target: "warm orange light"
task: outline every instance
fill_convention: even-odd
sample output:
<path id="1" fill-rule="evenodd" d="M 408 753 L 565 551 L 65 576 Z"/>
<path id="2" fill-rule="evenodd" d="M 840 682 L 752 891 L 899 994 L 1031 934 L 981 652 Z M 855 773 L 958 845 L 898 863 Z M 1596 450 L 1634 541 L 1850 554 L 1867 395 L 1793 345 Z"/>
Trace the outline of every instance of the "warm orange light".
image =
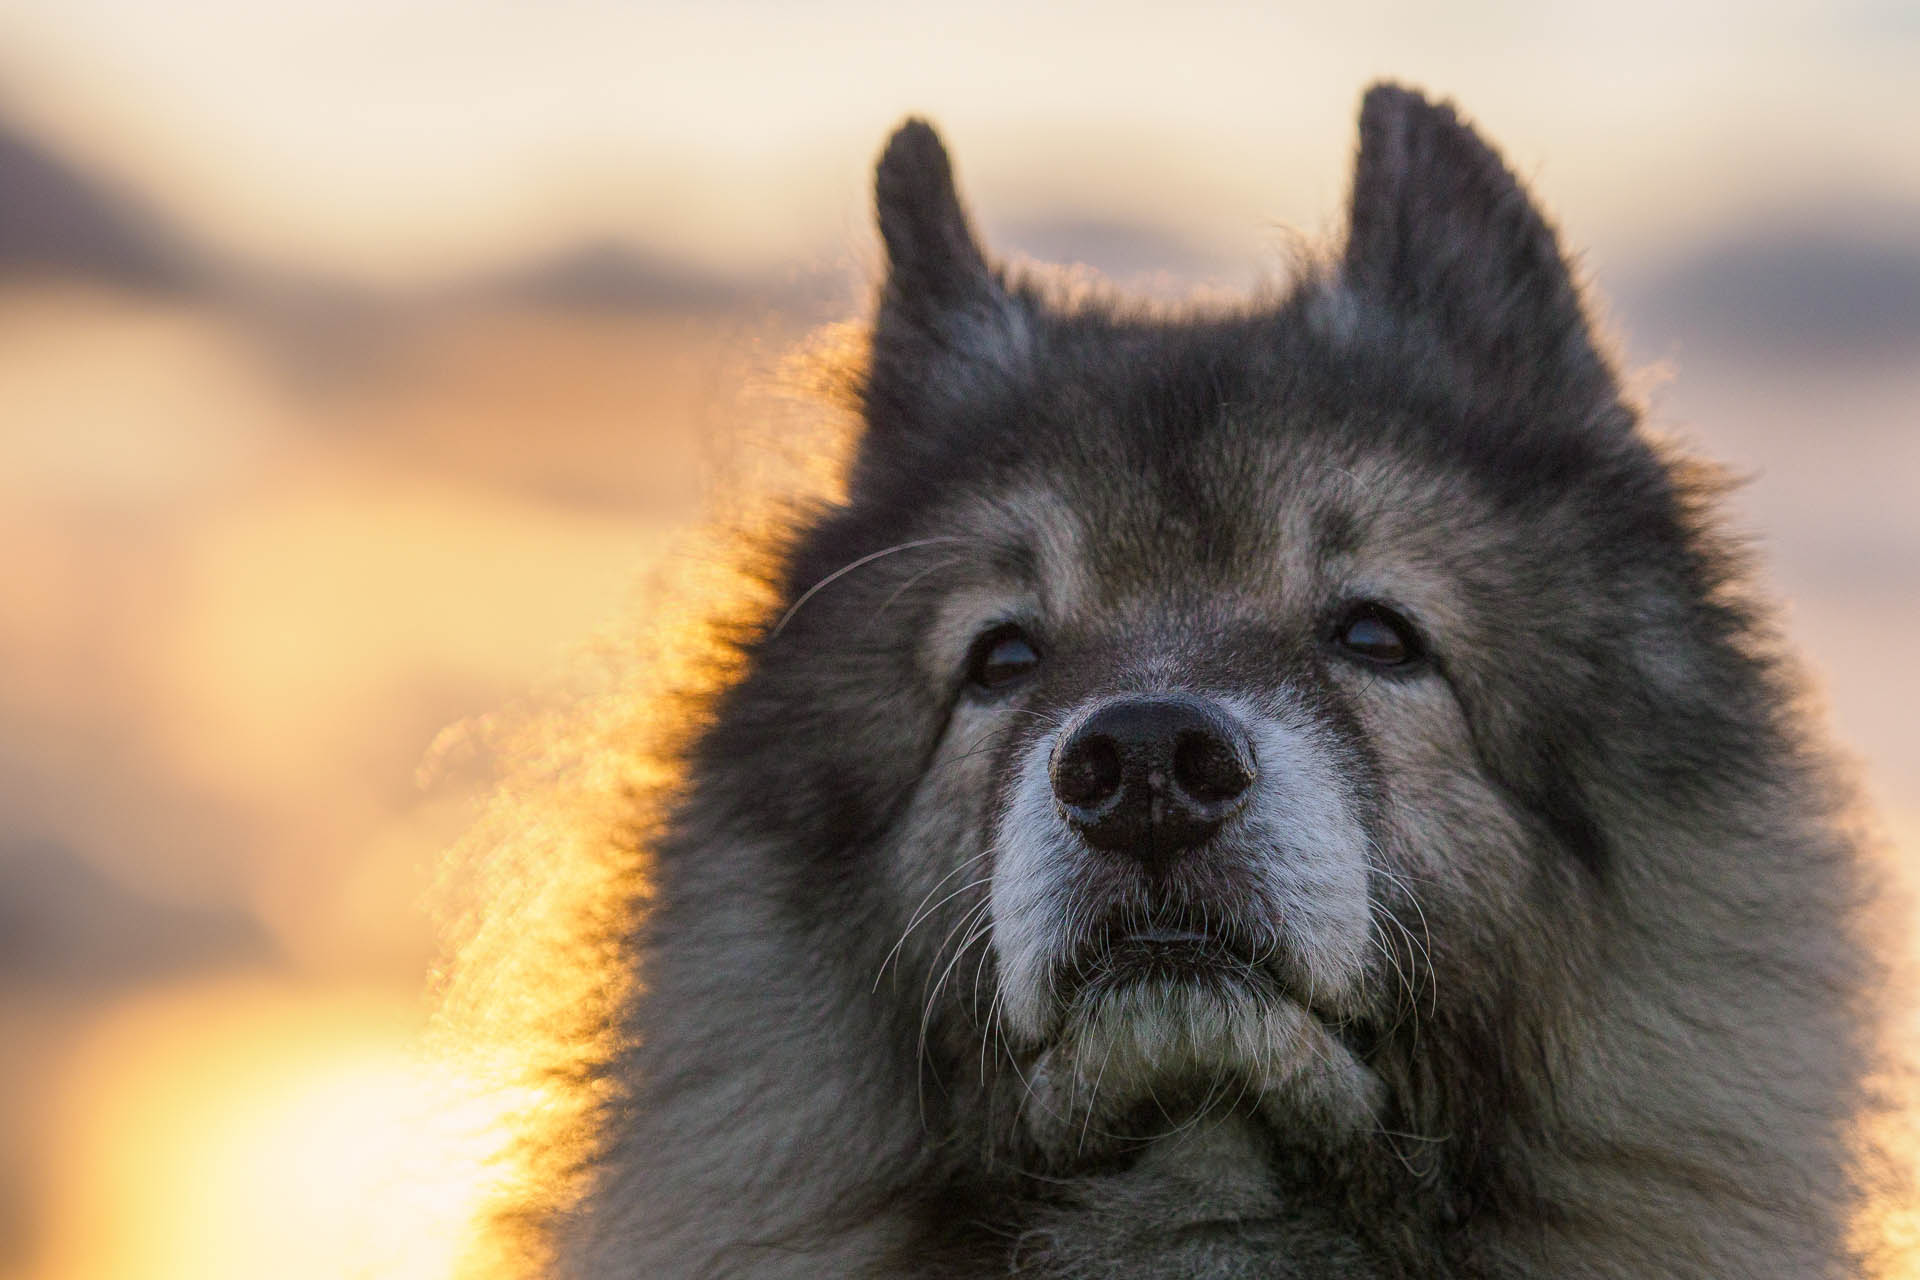
<path id="1" fill-rule="evenodd" d="M 472 1246 L 474 1213 L 502 1177 L 503 1114 L 532 1100 L 514 1095 L 483 1096 L 416 1051 L 416 1019 L 408 1002 L 380 996 L 317 995 L 292 987 L 223 983 L 142 999 L 111 1015 L 83 1046 L 67 1078 L 63 1156 L 56 1177 L 51 1239 L 35 1280 L 338 1280 L 449 1280 Z"/>

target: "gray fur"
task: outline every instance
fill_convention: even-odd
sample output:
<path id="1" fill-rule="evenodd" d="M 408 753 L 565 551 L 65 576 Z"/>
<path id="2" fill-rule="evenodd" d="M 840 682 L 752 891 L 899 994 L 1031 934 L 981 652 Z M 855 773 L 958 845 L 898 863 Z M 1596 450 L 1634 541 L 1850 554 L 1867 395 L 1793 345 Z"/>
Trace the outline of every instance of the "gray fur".
<path id="1" fill-rule="evenodd" d="M 862 386 L 867 425 L 844 501 L 797 531 L 779 570 L 780 624 L 742 641 L 743 676 L 715 702 L 654 859 L 652 902 L 629 940 L 640 977 L 590 1200 L 565 1228 L 562 1273 L 576 1277 L 1157 1277 L 1812 1278 L 1852 1274 L 1846 1231 L 1858 1197 L 1847 1144 L 1863 1106 L 1869 968 L 1855 920 L 1865 883 L 1783 671 L 1694 469 L 1650 444 L 1595 337 L 1552 231 L 1496 155 L 1448 108 L 1387 85 L 1366 95 L 1346 248 L 1282 299 L 1237 313 L 1167 316 L 1113 304 L 1049 302 L 1043 283 L 1005 279 L 977 248 L 937 137 L 918 121 L 897 133 L 878 169 L 879 220 L 890 261 Z M 1096 859 L 1049 802 L 1044 766 L 1059 735 L 1105 698 L 1143 692 L 1209 695 L 1250 723 L 1263 770 L 1251 807 L 1155 888 Z M 1150 918 L 1175 897 L 1260 939 L 1245 968 L 1063 990 L 1066 958 L 1102 920 Z M 1367 670 L 1331 643 L 1342 606 L 1382 600 L 1420 626 L 1432 658 L 1407 670 Z M 1041 666 L 1004 696 L 964 687 L 971 637 L 1010 621 L 1038 639 Z"/>

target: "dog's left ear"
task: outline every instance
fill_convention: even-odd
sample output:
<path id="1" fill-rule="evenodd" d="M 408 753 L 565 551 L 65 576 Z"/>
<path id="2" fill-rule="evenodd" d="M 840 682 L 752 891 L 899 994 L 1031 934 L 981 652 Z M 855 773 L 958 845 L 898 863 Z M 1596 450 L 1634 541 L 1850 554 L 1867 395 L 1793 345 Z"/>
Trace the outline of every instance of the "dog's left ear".
<path id="1" fill-rule="evenodd" d="M 872 337 L 866 394 L 868 423 L 877 433 L 908 425 L 943 405 L 979 400 L 983 392 L 1008 385 L 1027 366 L 1032 338 L 1031 315 L 1024 301 L 1008 292 L 978 246 L 961 203 L 946 150 L 934 130 L 923 120 L 910 119 L 893 134 L 877 166 L 874 201 L 888 266 Z"/>
<path id="2" fill-rule="evenodd" d="M 1589 405 L 1614 398 L 1614 380 L 1595 343 L 1579 292 L 1550 225 L 1499 156 L 1445 104 L 1436 104 L 1405 88 L 1381 83 L 1369 89 L 1363 101 L 1342 277 L 1349 288 L 1387 304 L 1394 313 L 1426 326 L 1487 384 L 1517 390 L 1526 401 L 1545 395 L 1566 405 L 1570 396 Z"/>

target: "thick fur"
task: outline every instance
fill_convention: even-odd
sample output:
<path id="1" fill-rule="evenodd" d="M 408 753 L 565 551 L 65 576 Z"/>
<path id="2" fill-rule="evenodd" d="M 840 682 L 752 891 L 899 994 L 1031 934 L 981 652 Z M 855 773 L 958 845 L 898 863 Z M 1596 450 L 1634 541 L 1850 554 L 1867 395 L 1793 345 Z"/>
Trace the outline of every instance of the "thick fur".
<path id="1" fill-rule="evenodd" d="M 685 787 L 653 852 L 651 901 L 629 942 L 638 974 L 591 1195 L 565 1231 L 562 1272 L 573 1277 L 1748 1277 L 1850 1275 L 1851 1150 L 1867 1050 L 1858 855 L 1839 832 L 1829 784 L 1710 505 L 1709 475 L 1648 440 L 1593 330 L 1554 233 L 1499 158 L 1448 107 L 1384 85 L 1366 94 L 1346 245 L 1277 299 L 1228 314 L 1164 315 L 1008 278 L 978 248 L 935 133 L 909 121 L 880 160 L 876 199 L 889 264 L 860 386 L 865 425 L 843 500 L 797 531 L 778 573 L 783 598 L 685 758 Z M 1103 700 L 1141 692 L 1212 698 L 1247 726 L 1262 773 L 1247 811 L 1163 881 L 1151 883 L 1090 852 L 1053 804 L 1044 769 L 1061 736 Z M 1244 971 L 1209 962 L 1064 986 L 1075 953 L 1176 904 L 1257 939 Z M 1382 600 L 1420 629 L 1425 661 L 1379 669 L 1339 649 L 1342 608 Z M 973 638 L 1010 621 L 1034 639 L 1040 665 L 1005 691 L 968 686 Z"/>

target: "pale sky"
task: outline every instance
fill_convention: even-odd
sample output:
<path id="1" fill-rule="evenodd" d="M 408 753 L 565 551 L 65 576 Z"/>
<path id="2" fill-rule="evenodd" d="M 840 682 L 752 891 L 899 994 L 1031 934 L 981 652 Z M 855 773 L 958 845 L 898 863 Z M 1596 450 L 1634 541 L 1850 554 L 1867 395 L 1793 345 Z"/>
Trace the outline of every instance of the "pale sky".
<path id="1" fill-rule="evenodd" d="M 949 134 L 975 202 L 1003 217 L 1065 209 L 1160 224 L 1233 255 L 1269 242 L 1273 223 L 1323 230 L 1340 199 L 1357 95 L 1368 79 L 1389 74 L 1457 98 L 1568 223 L 1572 239 L 1618 255 L 1669 243 L 1727 219 L 1839 200 L 1920 205 L 1920 119 L 1910 88 L 1920 57 L 1920 5 L 1878 0 L 1679 4 L 1394 3 L 1145 6 L 1116 3 L 834 3 L 407 0 L 0 0 L 0 106 L 102 169 L 119 174 L 192 227 L 254 256 L 399 278 L 457 270 L 538 244 L 609 231 L 706 263 L 757 268 L 865 244 L 864 172 L 888 127 L 909 110 L 931 114 Z"/>

